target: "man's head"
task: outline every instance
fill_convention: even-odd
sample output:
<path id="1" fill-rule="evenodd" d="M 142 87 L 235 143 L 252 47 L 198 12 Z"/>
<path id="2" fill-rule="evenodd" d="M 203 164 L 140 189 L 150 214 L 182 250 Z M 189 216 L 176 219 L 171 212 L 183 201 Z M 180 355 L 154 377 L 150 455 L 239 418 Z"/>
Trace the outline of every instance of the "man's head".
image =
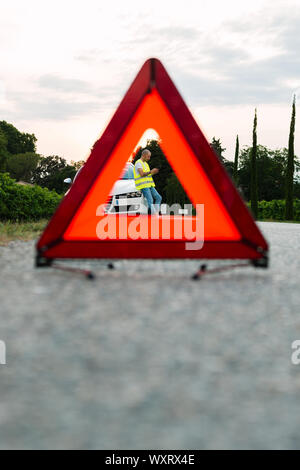
<path id="1" fill-rule="evenodd" d="M 148 149 L 144 149 L 146 150 L 143 150 L 141 156 L 144 161 L 149 161 L 151 157 L 151 153 Z"/>

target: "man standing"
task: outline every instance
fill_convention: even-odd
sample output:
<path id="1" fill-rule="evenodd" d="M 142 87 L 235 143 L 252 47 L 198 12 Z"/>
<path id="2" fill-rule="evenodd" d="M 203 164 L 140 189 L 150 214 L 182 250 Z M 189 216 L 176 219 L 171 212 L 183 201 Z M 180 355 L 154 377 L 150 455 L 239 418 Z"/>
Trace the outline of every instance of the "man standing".
<path id="1" fill-rule="evenodd" d="M 136 188 L 137 190 L 142 192 L 148 203 L 148 208 L 150 208 L 152 214 L 158 214 L 162 198 L 155 188 L 155 184 L 153 180 L 152 176 L 158 173 L 159 169 L 155 168 L 151 170 L 147 162 L 151 159 L 151 152 L 145 148 L 142 153 L 140 159 L 135 163 L 134 170 L 134 176 Z"/>

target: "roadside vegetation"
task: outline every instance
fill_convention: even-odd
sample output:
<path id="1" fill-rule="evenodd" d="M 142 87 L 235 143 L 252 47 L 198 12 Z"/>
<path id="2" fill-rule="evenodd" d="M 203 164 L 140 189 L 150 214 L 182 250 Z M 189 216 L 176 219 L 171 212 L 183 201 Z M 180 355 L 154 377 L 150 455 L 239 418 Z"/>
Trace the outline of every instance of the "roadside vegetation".
<path id="1" fill-rule="evenodd" d="M 36 222 L 11 222 L 13 221 L 0 222 L 0 246 L 5 245 L 11 241 L 18 240 L 27 241 L 31 240 L 36 239 L 40 236 L 47 224 L 47 220 L 42 219 Z"/>

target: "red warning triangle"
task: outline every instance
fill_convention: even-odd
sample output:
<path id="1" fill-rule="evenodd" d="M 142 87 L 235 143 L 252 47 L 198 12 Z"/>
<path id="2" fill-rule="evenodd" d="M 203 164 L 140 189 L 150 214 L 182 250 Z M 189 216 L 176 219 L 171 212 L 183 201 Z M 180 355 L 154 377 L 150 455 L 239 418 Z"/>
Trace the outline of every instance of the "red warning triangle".
<path id="1" fill-rule="evenodd" d="M 124 98 L 102 136 L 95 144 L 89 158 L 68 194 L 63 200 L 37 245 L 38 257 L 45 259 L 62 258 L 225 258 L 267 259 L 267 244 L 232 182 L 202 133 L 162 64 L 156 59 L 150 59 L 143 66 Z M 127 217 L 125 230 L 120 234 L 120 226 L 125 220 L 120 214 L 109 215 L 99 212 L 99 206 L 105 202 L 134 148 L 144 133 L 149 128 L 155 129 L 161 138 L 160 144 L 173 169 L 194 206 L 204 207 L 202 234 L 203 242 L 200 249 L 187 248 L 187 241 L 193 240 L 184 230 L 179 238 L 174 235 L 179 217 L 156 217 L 156 237 L 129 237 L 129 225 L 138 222 L 134 216 Z M 108 225 L 112 222 L 117 230 L 117 236 L 113 239 L 99 239 L 98 224 Z M 163 237 L 163 226 L 168 221 L 170 225 L 170 237 Z M 140 216 L 150 228 L 153 218 L 146 216 Z M 191 227 L 195 228 L 195 217 L 190 216 Z M 179 224 L 189 220 L 183 217 Z"/>

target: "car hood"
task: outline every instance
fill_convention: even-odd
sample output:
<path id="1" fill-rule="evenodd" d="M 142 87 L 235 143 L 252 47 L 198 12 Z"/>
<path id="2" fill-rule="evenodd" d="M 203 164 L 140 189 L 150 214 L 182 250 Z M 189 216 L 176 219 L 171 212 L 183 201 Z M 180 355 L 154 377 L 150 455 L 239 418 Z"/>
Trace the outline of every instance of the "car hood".
<path id="1" fill-rule="evenodd" d="M 126 193 L 135 192 L 137 191 L 135 184 L 134 179 L 130 179 L 126 180 L 119 180 L 115 183 L 111 192 L 110 191 L 110 196 L 113 196 Z M 65 194 L 66 195 L 70 192 L 70 188 Z"/>
<path id="2" fill-rule="evenodd" d="M 134 180 L 133 179 L 130 179 L 126 180 L 118 180 L 114 185 L 112 190 L 110 194 L 110 196 L 113 196 L 126 193 L 135 192 L 137 191 Z"/>

